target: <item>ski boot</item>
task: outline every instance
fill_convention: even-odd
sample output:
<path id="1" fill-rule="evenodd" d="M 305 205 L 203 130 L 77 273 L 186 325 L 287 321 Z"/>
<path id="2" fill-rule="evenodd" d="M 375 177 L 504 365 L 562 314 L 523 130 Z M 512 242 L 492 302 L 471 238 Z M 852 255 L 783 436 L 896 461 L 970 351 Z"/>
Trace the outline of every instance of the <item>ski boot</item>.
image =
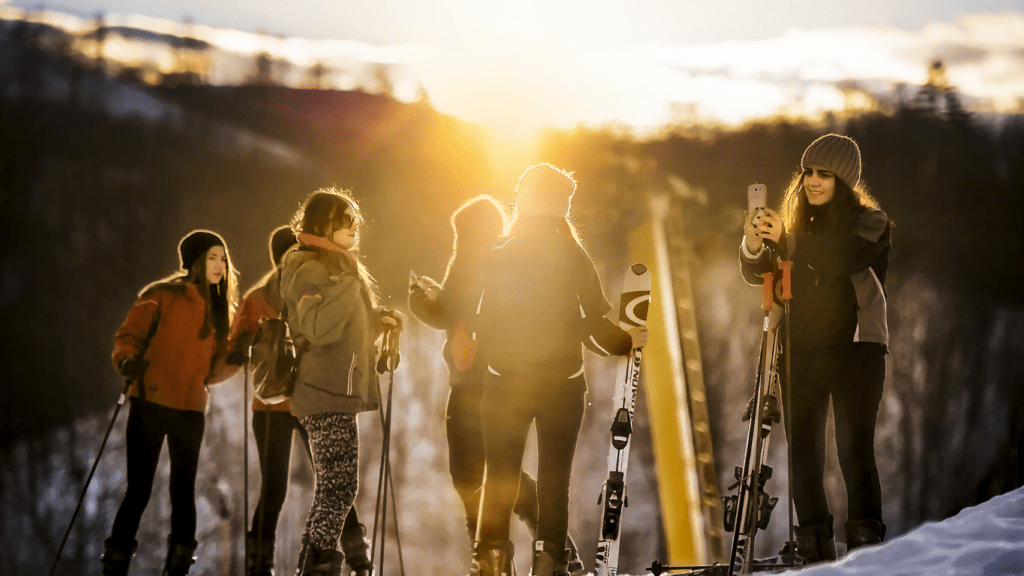
<path id="1" fill-rule="evenodd" d="M 274 540 L 263 540 L 250 533 L 247 537 L 246 548 L 246 576 L 274 576 L 274 560 L 275 544 Z"/>
<path id="2" fill-rule="evenodd" d="M 303 535 L 301 548 L 296 576 L 340 576 L 343 561 L 341 552 L 333 549 L 320 549 L 311 543 L 308 535 Z"/>
<path id="3" fill-rule="evenodd" d="M 513 510 L 525 525 L 532 538 L 536 540 L 537 536 L 537 524 L 538 504 L 536 498 L 535 483 L 533 490 L 525 490 L 521 487 L 514 510 Z M 565 546 L 569 552 L 567 571 L 570 576 L 584 576 L 584 567 L 577 548 L 571 534 L 566 533 Z"/>
<path id="4" fill-rule="evenodd" d="M 188 543 L 184 544 L 175 542 L 168 538 L 168 550 L 164 569 L 163 576 L 186 576 L 197 559 L 194 555 L 197 548 L 197 541 L 193 539 Z"/>
<path id="5" fill-rule="evenodd" d="M 514 546 L 512 541 L 495 541 L 480 543 L 479 547 L 480 569 L 480 576 L 516 576 L 514 561 Z"/>
<path id="6" fill-rule="evenodd" d="M 814 564 L 819 562 L 836 560 L 837 556 L 831 516 L 830 515 L 827 522 L 805 526 L 799 526 L 794 529 L 797 543 L 797 553 L 806 565 Z"/>
<path id="7" fill-rule="evenodd" d="M 777 557 L 781 566 L 798 566 L 803 563 L 797 552 L 797 543 L 794 541 L 786 541 L 778 553 Z"/>
<path id="8" fill-rule="evenodd" d="M 129 545 L 121 545 L 111 541 L 111 539 L 107 539 L 104 543 L 105 548 L 100 560 L 102 567 L 102 576 L 127 576 L 132 558 L 137 548 L 137 543 L 134 539 Z"/>
<path id="9" fill-rule="evenodd" d="M 359 524 L 358 527 L 342 532 L 340 539 L 341 547 L 345 560 L 350 570 L 346 572 L 346 576 L 373 576 L 373 566 L 368 555 L 370 546 L 365 537 L 365 527 Z"/>
<path id="10" fill-rule="evenodd" d="M 560 546 L 538 540 L 534 542 L 534 548 L 532 566 L 530 576 L 569 576 L 567 570 L 569 550 L 565 549 Z"/>
<path id="11" fill-rule="evenodd" d="M 877 544 L 883 541 L 886 530 L 886 526 L 877 519 L 862 519 L 858 520 L 851 520 L 846 523 L 846 533 L 847 553 L 852 550 L 861 546 Z"/>

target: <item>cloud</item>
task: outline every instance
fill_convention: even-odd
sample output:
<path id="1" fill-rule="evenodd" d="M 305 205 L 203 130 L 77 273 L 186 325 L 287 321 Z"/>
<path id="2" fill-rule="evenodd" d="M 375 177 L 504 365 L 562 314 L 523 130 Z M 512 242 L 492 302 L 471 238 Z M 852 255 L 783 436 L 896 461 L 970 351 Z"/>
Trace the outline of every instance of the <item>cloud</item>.
<path id="1" fill-rule="evenodd" d="M 811 29 L 794 27 L 772 38 L 692 44 L 587 43 L 580 36 L 527 34 L 517 41 L 514 34 L 476 37 L 471 48 L 439 48 L 408 44 L 382 46 L 346 39 L 315 40 L 257 34 L 193 24 L 188 32 L 216 47 L 208 79 L 218 85 L 243 81 L 258 51 L 292 64 L 293 73 L 282 81 L 298 83 L 307 69 L 319 61 L 331 69 L 335 85 L 346 90 L 360 86 L 384 65 L 400 99 L 412 100 L 422 85 L 438 110 L 482 124 L 525 132 L 551 125 L 562 127 L 622 123 L 642 130 L 655 129 L 680 117 L 734 123 L 777 114 L 813 115 L 845 106 L 852 89 L 880 94 L 926 82 L 930 63 L 939 58 L 945 65 L 947 78 L 969 103 L 985 110 L 1018 111 L 1024 99 L 1024 12 L 960 16 L 948 22 L 934 22 L 914 30 L 875 26 L 854 26 Z M 183 24 L 147 18 L 107 16 L 107 24 L 133 26 L 167 34 L 181 34 Z M 69 28 L 85 30 L 91 23 L 53 15 Z"/>

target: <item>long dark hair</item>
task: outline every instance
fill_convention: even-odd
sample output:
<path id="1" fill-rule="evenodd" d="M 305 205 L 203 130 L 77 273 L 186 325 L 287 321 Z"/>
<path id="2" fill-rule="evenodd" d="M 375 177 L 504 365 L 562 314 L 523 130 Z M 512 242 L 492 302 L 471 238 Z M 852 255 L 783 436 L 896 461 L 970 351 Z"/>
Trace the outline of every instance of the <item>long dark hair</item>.
<path id="1" fill-rule="evenodd" d="M 347 208 L 352 208 L 356 222 L 360 224 L 355 231 L 356 247 L 349 251 L 354 257 L 358 275 L 366 287 L 372 305 L 377 306 L 376 282 L 359 258 L 358 248 L 363 220 L 358 205 L 348 190 L 328 187 L 319 189 L 310 195 L 293 217 L 291 227 L 297 233 L 310 234 L 330 240 L 331 233 L 342 227 L 342 218 Z"/>
<path id="2" fill-rule="evenodd" d="M 473 258 L 500 244 L 508 231 L 508 221 L 507 212 L 497 200 L 486 194 L 481 194 L 466 201 L 454 211 L 450 219 L 454 237 L 452 248 L 452 254 L 448 263 L 442 285 L 448 281 L 457 260 L 461 261 L 465 258 Z"/>
<path id="3" fill-rule="evenodd" d="M 140 291 L 141 295 L 157 287 L 184 287 L 190 283 L 196 285 L 199 293 L 204 300 L 206 312 L 204 322 L 197 337 L 204 339 L 213 333 L 218 341 L 223 342 L 227 340 L 232 320 L 238 304 L 237 283 L 237 271 L 232 263 L 229 251 L 225 243 L 223 247 L 227 263 L 225 273 L 217 284 L 209 284 L 206 274 L 206 252 L 197 258 L 189 270 L 180 269 L 168 276 L 148 285 Z"/>
<path id="4" fill-rule="evenodd" d="M 878 201 L 867 190 L 862 181 L 853 189 L 839 178 L 834 177 L 835 187 L 833 198 L 825 205 L 830 223 L 841 231 L 853 226 L 859 216 L 868 208 L 879 209 Z M 780 211 L 780 215 L 787 231 L 798 232 L 806 230 L 809 219 L 808 209 L 809 203 L 803 187 L 804 169 L 795 173 L 785 194 Z"/>

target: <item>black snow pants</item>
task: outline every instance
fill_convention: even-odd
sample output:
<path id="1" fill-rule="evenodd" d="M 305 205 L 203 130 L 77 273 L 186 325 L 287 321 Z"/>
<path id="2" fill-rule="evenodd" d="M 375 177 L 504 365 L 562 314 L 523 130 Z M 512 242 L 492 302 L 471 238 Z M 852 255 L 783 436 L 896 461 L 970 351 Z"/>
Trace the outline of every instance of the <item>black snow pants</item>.
<path id="1" fill-rule="evenodd" d="M 826 427 L 830 397 L 832 401 L 838 457 L 847 489 L 848 520 L 882 519 L 880 482 L 874 453 L 874 434 L 878 410 L 882 396 L 885 373 L 885 348 L 878 343 L 851 343 L 825 348 L 794 350 L 791 363 L 792 375 L 792 409 L 785 410 L 791 423 L 787 434 L 792 446 L 793 486 L 794 502 L 800 525 L 805 526 L 830 522 L 830 514 L 824 486 Z M 781 356 L 778 364 L 785 367 L 785 357 Z"/>
<path id="2" fill-rule="evenodd" d="M 478 538 L 482 543 L 509 540 L 510 517 L 519 491 L 523 455 L 531 423 L 536 425 L 538 452 L 537 497 L 539 509 L 537 539 L 560 544 L 565 542 L 568 529 L 569 488 L 575 451 L 586 403 L 585 383 L 580 387 L 584 391 L 562 394 L 547 394 L 517 391 L 514 382 L 506 381 L 484 390 L 481 405 L 481 413 L 486 455 L 486 466 Z"/>
<path id="3" fill-rule="evenodd" d="M 170 474 L 171 530 L 168 541 L 178 544 L 189 545 L 195 538 L 197 519 L 195 496 L 195 487 L 200 451 L 205 425 L 205 413 L 197 411 L 173 409 L 131 397 L 126 433 L 127 491 L 115 517 L 108 545 L 122 549 L 131 549 L 141 518 L 150 498 L 163 444 L 166 438 L 170 460 Z"/>

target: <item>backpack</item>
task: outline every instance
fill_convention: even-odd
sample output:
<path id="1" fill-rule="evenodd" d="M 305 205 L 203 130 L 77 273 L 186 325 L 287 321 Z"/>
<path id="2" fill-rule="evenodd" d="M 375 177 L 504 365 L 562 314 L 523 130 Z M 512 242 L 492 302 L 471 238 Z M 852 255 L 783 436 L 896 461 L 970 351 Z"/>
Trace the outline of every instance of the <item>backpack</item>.
<path id="1" fill-rule="evenodd" d="M 258 329 L 251 344 L 250 353 L 250 366 L 255 397 L 266 404 L 277 404 L 286 400 L 293 393 L 298 373 L 301 351 L 297 349 L 291 335 L 287 320 L 287 307 L 281 302 L 282 313 L 280 318 L 261 318 L 258 323 Z M 280 282 L 279 274 L 276 280 Z"/>

